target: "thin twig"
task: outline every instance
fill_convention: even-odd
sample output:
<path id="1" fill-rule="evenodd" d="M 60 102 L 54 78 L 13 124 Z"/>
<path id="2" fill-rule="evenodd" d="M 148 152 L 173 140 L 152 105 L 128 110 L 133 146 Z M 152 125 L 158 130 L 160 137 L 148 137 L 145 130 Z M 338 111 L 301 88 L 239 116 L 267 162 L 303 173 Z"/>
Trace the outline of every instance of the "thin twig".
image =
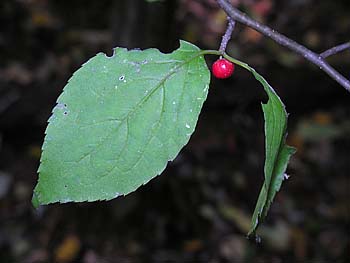
<path id="1" fill-rule="evenodd" d="M 228 23 L 226 31 L 222 38 L 221 44 L 219 50 L 220 52 L 224 53 L 226 49 L 228 42 L 231 38 L 232 34 L 233 31 L 235 26 L 235 22 L 232 18 L 228 17 Z"/>
<path id="2" fill-rule="evenodd" d="M 336 54 L 348 49 L 349 51 L 350 49 L 350 42 L 348 42 L 336 46 L 325 51 L 320 54 L 320 58 L 321 57 L 324 59 L 328 57 Z"/>
<path id="3" fill-rule="evenodd" d="M 228 16 L 234 20 L 247 26 L 252 28 L 275 41 L 279 44 L 288 48 L 296 53 L 300 54 L 306 59 L 317 66 L 335 80 L 348 91 L 350 92 L 350 81 L 347 79 L 325 61 L 321 55 L 316 53 L 312 51 L 283 35 L 279 33 L 267 26 L 260 23 L 249 17 L 245 14 L 236 9 L 228 0 L 217 0 L 218 3 Z"/>

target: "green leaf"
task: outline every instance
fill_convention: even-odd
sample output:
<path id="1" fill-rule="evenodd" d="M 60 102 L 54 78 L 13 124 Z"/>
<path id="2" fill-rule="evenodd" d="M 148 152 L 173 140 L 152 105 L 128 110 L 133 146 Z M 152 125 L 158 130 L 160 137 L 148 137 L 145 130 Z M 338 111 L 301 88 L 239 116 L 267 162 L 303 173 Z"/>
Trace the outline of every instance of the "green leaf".
<path id="1" fill-rule="evenodd" d="M 91 59 L 75 72 L 60 96 L 49 120 L 42 152 L 38 183 L 34 191 L 33 206 L 58 202 L 108 200 L 130 193 L 162 172 L 169 161 L 173 160 L 188 141 L 195 128 L 200 111 L 207 96 L 210 78 L 210 74 L 200 49 L 189 43 L 181 41 L 180 48 L 170 54 L 164 54 L 156 49 L 138 50 L 127 50 L 123 48 L 115 48 L 112 58 L 100 53 Z"/>
<path id="2" fill-rule="evenodd" d="M 265 143 L 266 151 L 264 171 L 264 175 L 265 179 L 259 195 L 257 203 L 254 211 L 248 236 L 254 234 L 258 226 L 264 219 L 276 194 L 280 189 L 282 182 L 285 177 L 285 173 L 290 157 L 295 153 L 295 149 L 285 144 L 287 121 L 287 113 L 284 105 L 276 93 L 266 80 L 252 68 L 245 64 L 244 67 L 248 69 L 263 86 L 269 98 L 267 103 L 262 105 L 265 122 Z"/>

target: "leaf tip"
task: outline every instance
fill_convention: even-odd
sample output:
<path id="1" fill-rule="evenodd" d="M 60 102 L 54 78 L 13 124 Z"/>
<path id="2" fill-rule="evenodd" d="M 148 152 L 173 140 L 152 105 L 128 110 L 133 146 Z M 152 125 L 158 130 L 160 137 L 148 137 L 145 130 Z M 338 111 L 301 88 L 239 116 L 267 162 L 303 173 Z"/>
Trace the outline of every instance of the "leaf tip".
<path id="1" fill-rule="evenodd" d="M 261 237 L 259 235 L 258 236 L 254 230 L 253 232 L 249 232 L 246 237 L 247 237 L 248 240 L 254 242 L 256 244 L 260 244 L 262 241 Z"/>
<path id="2" fill-rule="evenodd" d="M 183 40 L 179 40 L 180 44 L 180 47 L 178 48 L 185 50 L 200 50 L 197 46 L 187 41 Z"/>
<path id="3" fill-rule="evenodd" d="M 40 206 L 40 202 L 38 197 L 36 191 L 33 192 L 32 200 L 33 201 L 31 201 L 34 208 L 36 209 Z"/>

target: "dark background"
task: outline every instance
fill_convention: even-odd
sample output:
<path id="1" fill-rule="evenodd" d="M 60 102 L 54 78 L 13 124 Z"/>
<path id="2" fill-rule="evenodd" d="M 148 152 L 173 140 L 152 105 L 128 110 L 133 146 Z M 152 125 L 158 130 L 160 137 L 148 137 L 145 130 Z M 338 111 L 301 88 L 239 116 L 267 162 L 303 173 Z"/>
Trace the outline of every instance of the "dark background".
<path id="1" fill-rule="evenodd" d="M 209 96 L 202 111 L 197 128 L 189 143 L 161 175 L 128 196 L 107 202 L 84 203 L 44 206 L 35 211 L 31 205 L 32 191 L 37 179 L 37 169 L 47 120 L 58 96 L 68 79 L 79 66 L 98 52 L 112 53 L 112 47 L 144 48 L 155 47 L 166 53 L 178 48 L 178 38 L 190 41 L 205 49 L 218 49 L 227 19 L 212 0 L 157 1 L 153 3 L 142 0 L 117 1 L 105 0 L 94 1 L 78 0 L 70 1 L 48 0 L 0 0 L 0 262 L 223 262 L 349 262 L 349 204 L 350 94 L 316 67 L 246 27 L 238 25 L 227 50 L 231 55 L 248 63 L 265 76 L 284 101 L 289 112 L 288 143 L 297 147 L 298 151 L 291 161 L 288 172 L 291 176 L 277 196 L 266 221 L 260 228 L 261 244 L 250 242 L 245 236 L 263 178 L 264 147 L 263 120 L 260 102 L 267 99 L 259 84 L 244 70 L 237 68 L 234 76 L 227 80 L 212 80 Z M 349 40 L 350 32 L 349 0 L 326 1 L 305 0 L 275 1 L 238 0 L 233 2 L 250 15 L 299 42 L 318 52 Z M 327 60 L 346 76 L 350 76 L 350 52 L 346 51 Z M 216 58 L 208 57 L 208 66 Z"/>

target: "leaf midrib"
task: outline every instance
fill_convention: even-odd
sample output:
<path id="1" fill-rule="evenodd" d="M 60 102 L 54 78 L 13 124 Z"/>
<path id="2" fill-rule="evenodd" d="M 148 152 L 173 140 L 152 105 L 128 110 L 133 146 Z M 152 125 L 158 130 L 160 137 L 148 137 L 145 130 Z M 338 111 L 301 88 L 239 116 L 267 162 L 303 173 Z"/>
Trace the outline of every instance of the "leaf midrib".
<path id="1" fill-rule="evenodd" d="M 196 58 L 202 55 L 204 55 L 199 51 L 198 50 L 197 54 L 182 62 L 169 70 L 170 72 L 165 75 L 157 84 L 155 88 L 150 91 L 146 96 L 141 99 L 127 115 L 121 119 L 117 120 L 121 122 L 119 124 L 115 129 L 115 130 L 110 131 L 106 137 L 93 149 L 80 158 L 76 163 L 78 163 L 90 155 L 98 149 L 103 144 L 106 139 L 110 138 L 110 136 L 119 130 L 119 129 L 126 120 L 127 122 L 127 131 L 128 131 L 129 130 L 128 125 L 128 121 L 131 116 L 136 112 L 143 103 L 147 102 L 147 101 L 155 92 L 159 90 L 159 89 L 173 74 L 177 73 L 180 68 L 189 63 Z M 126 142 L 123 144 L 123 148 L 119 154 L 117 159 L 115 159 L 115 162 L 118 162 L 122 153 L 123 153 L 127 144 L 127 139 Z M 106 175 L 102 176 L 103 177 L 107 175 L 113 170 L 116 168 L 116 164 L 110 171 L 108 171 Z M 127 137 L 129 133 L 127 132 L 127 135 Z"/>

